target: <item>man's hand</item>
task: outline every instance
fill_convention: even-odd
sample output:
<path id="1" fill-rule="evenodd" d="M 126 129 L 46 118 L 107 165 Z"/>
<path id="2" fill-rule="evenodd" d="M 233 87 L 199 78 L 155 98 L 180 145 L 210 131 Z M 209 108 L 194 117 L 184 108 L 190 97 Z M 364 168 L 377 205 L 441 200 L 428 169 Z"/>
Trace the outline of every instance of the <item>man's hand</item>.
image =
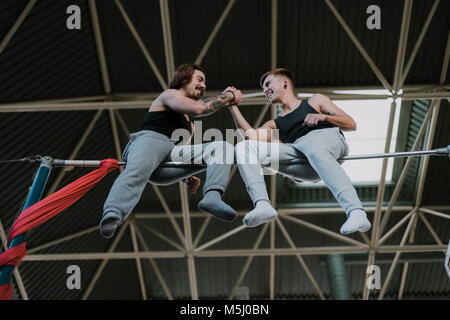
<path id="1" fill-rule="evenodd" d="M 191 194 L 195 194 L 197 190 L 200 185 L 200 181 L 201 181 L 198 177 L 192 176 L 183 180 L 187 185 L 188 189 Z"/>
<path id="2" fill-rule="evenodd" d="M 303 123 L 303 127 L 304 126 L 312 127 L 317 126 L 319 121 L 326 121 L 328 116 L 324 114 L 308 114 L 305 119 Z"/>
<path id="3" fill-rule="evenodd" d="M 234 100 L 230 103 L 235 104 L 240 104 L 242 100 L 242 95 L 241 91 L 237 89 L 233 86 L 229 86 L 231 87 L 227 87 L 223 92 L 224 93 L 227 91 L 229 91 L 233 92 L 234 96 Z"/>

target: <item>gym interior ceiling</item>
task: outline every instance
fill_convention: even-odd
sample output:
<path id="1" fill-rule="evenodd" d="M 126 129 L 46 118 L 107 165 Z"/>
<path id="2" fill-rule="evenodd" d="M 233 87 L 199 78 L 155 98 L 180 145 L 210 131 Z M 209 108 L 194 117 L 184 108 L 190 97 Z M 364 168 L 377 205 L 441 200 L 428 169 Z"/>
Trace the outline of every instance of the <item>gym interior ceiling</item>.
<path id="1" fill-rule="evenodd" d="M 424 136 L 416 146 L 420 149 L 438 148 L 450 144 L 449 78 L 448 67 L 450 51 L 450 1 L 385 1 L 242 0 L 150 1 L 6 0 L 0 2 L 0 118 L 1 138 L 0 159 L 15 159 L 37 154 L 63 159 L 93 159 L 118 158 L 130 132 L 138 130 L 149 104 L 167 85 L 167 81 L 176 66 L 184 62 L 198 62 L 206 69 L 208 96 L 220 91 L 230 84 L 247 93 L 259 92 L 258 77 L 272 67 L 285 67 L 293 71 L 298 92 L 321 92 L 332 95 L 334 90 L 388 89 L 403 98 L 396 151 L 411 150 L 424 122 Z M 447 157 L 413 159 L 396 201 L 392 202 L 406 159 L 395 160 L 393 182 L 356 186 L 373 222 L 377 215 L 385 226 L 378 240 L 370 232 L 339 238 L 338 229 L 346 218 L 328 190 L 322 187 L 299 187 L 278 176 L 267 177 L 268 190 L 280 213 L 278 221 L 253 229 L 242 228 L 242 214 L 233 223 L 219 222 L 198 211 L 197 204 L 202 195 L 189 195 L 185 203 L 178 184 L 166 187 L 148 186 L 133 215 L 114 238 L 107 240 L 100 237 L 98 227 L 103 203 L 118 172 L 111 173 L 82 199 L 55 218 L 30 232 L 27 239 L 29 252 L 19 268 L 19 275 L 13 281 L 16 299 L 225 299 L 236 296 L 240 287 L 248 288 L 250 299 L 332 299 L 327 267 L 327 255 L 343 254 L 347 268 L 347 281 L 352 299 L 379 299 L 450 298 L 450 282 L 443 265 L 449 234 L 449 199 L 450 163 Z M 3 164 L 0 185 L 0 222 L 7 233 L 21 208 L 36 169 L 30 164 Z M 225 200 L 242 213 L 252 205 L 237 171 L 227 189 Z M 241 109 L 250 123 L 271 118 L 273 111 L 260 96 L 247 100 Z M 77 168 L 69 172 L 53 168 L 44 196 L 87 173 L 91 169 Z M 203 128 L 235 128 L 226 109 L 202 121 Z M 383 288 L 368 290 L 365 285 L 367 265 L 380 265 Z M 82 285 L 80 290 L 68 290 L 66 268 L 74 264 L 81 267 Z M 367 6 L 377 4 L 381 12 L 381 29 L 367 29 Z M 69 5 L 78 5 L 81 13 L 81 28 L 70 30 L 66 24 Z M 391 203 L 394 209 L 386 220 L 388 208 Z M 388 234 L 383 244 L 378 241 Z"/>

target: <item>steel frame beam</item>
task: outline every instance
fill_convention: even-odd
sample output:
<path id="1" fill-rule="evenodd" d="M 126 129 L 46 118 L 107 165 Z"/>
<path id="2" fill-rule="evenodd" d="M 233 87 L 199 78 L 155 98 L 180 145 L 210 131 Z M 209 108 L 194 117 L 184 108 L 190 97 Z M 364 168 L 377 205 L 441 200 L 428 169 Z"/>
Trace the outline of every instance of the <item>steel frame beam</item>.
<path id="1" fill-rule="evenodd" d="M 0 112 L 37 112 L 60 111 L 83 111 L 103 109 L 109 110 L 110 109 L 118 110 L 123 109 L 148 109 L 148 107 L 156 98 L 155 94 L 144 94 L 142 95 L 136 94 L 125 100 L 114 100 L 114 96 L 98 101 L 103 97 L 99 96 L 95 101 L 78 101 L 83 99 L 70 98 L 66 100 L 54 100 L 35 102 L 12 103 L 0 104 Z M 385 100 L 391 98 L 400 98 L 404 101 L 422 99 L 446 99 L 450 98 L 450 91 L 439 91 L 431 92 L 427 89 L 420 91 L 403 92 L 402 94 L 391 95 L 359 94 L 341 94 L 329 93 L 323 88 L 317 88 L 317 92 L 323 93 L 327 95 L 333 100 L 339 101 L 342 100 Z M 254 97 L 243 99 L 241 106 L 257 106 L 266 105 L 267 101 L 260 91 L 256 93 L 243 93 L 247 95 L 254 95 Z M 210 91 L 209 94 L 213 96 L 220 93 L 217 91 Z M 308 97 L 313 95 L 312 94 L 303 94 L 300 96 Z M 306 92 L 302 89 L 295 89 L 296 92 Z M 361 90 L 357 86 L 353 90 Z M 249 90 L 242 90 L 245 92 L 252 92 Z"/>
<path id="2" fill-rule="evenodd" d="M 272 0 L 271 3 L 271 68 L 273 71 L 277 66 L 277 59 L 278 37 L 278 0 Z M 275 297 L 275 255 L 270 255 L 269 278 L 269 298 L 274 301 Z M 270 176 L 270 199 L 272 207 L 276 208 L 277 177 L 275 173 Z M 276 231 L 275 226 L 275 221 L 270 221 L 270 249 L 276 249 L 275 239 L 275 235 Z M 274 119 L 277 115 L 277 108 L 275 105 L 271 105 L 271 119 Z M 299 260 L 303 259 L 298 255 Z M 312 280 L 313 284 L 316 281 Z M 307 268 L 305 264 L 306 271 Z M 307 272 L 308 275 L 311 274 Z"/>
<path id="3" fill-rule="evenodd" d="M 202 48 L 200 52 L 195 61 L 196 64 L 201 64 L 203 60 L 203 59 L 217 35 L 219 31 L 227 17 L 233 6 L 235 2 L 235 0 L 230 0 L 227 5 L 224 11 L 218 20 L 211 33 Z"/>
<path id="4" fill-rule="evenodd" d="M 16 32 L 19 28 L 26 17 L 32 9 L 37 0 L 30 0 L 11 28 L 5 36 L 0 44 L 0 54 L 2 53 Z"/>
<path id="5" fill-rule="evenodd" d="M 106 254 L 104 254 L 105 258 L 104 257 L 96 272 L 92 278 L 88 286 L 84 292 L 82 298 L 82 300 L 87 300 L 89 296 L 94 288 L 94 287 L 101 275 L 109 260 L 108 256 L 113 256 L 118 253 L 114 253 L 114 251 L 120 241 L 128 226 L 129 222 L 129 220 L 127 220 L 121 227 L 114 239 Z M 136 254 L 137 253 L 133 253 L 135 259 Z M 32 256 L 34 255 L 30 255 L 28 256 Z"/>
<path id="6" fill-rule="evenodd" d="M 237 249 L 209 250 L 199 251 L 192 254 L 196 257 L 237 257 L 260 256 L 269 256 L 273 254 L 280 256 L 291 256 L 299 254 L 304 255 L 325 255 L 333 253 L 349 254 L 358 253 L 368 254 L 368 248 L 352 246 L 321 246 L 319 247 L 303 247 L 267 249 Z M 25 257 L 22 261 L 58 261 L 81 260 L 121 260 L 119 259 L 129 260 L 149 258 L 160 259 L 164 259 L 187 258 L 186 253 L 178 251 L 153 251 L 151 252 L 110 252 L 88 253 L 32 254 Z M 410 253 L 435 252 L 440 252 L 446 250 L 448 246 L 444 245 L 388 245 L 377 247 L 376 251 L 382 253 L 402 253 L 406 252 Z"/>
<path id="7" fill-rule="evenodd" d="M 406 50 L 406 46 L 408 35 L 409 25 L 412 9 L 412 1 L 408 0 L 405 0 L 404 5 L 401 27 L 394 73 L 394 79 L 393 90 L 395 94 L 398 92 L 400 80 L 402 76 L 404 59 Z M 388 159 L 383 159 L 381 176 L 377 196 L 377 209 L 374 216 L 371 237 L 371 248 L 368 259 L 367 268 L 375 263 L 375 251 L 373 248 L 378 245 L 379 237 L 379 231 L 381 220 L 381 207 L 383 202 L 385 187 L 386 171 L 387 169 Z M 391 108 L 385 146 L 385 152 L 389 152 L 390 147 L 397 101 L 394 99 L 391 104 Z M 366 285 L 367 283 L 367 278 L 368 274 L 367 273 L 363 285 L 363 299 L 368 301 L 370 293 L 370 287 Z"/>
<path id="8" fill-rule="evenodd" d="M 359 41 L 346 23 L 342 17 L 331 2 L 330 0 L 324 0 L 327 5 L 330 9 L 347 34 L 363 56 L 366 61 L 385 88 L 391 92 L 393 91 L 393 89 L 374 62 L 370 56 Z"/>
<path id="9" fill-rule="evenodd" d="M 430 24 L 434 15 L 439 4 L 440 0 L 435 0 L 433 4 L 432 8 L 431 8 L 420 34 L 412 51 L 409 59 L 403 72 L 402 77 L 400 81 L 399 87 L 401 88 L 403 85 L 414 61 L 417 53 L 421 45 Z"/>
<path id="10" fill-rule="evenodd" d="M 162 76 L 156 64 L 153 59 L 142 40 L 141 36 L 140 36 L 129 17 L 122 5 L 120 0 L 114 0 L 116 5 L 118 8 L 122 16 L 134 38 L 141 50 L 159 82 L 161 86 L 164 90 L 167 89 L 167 85 Z"/>
<path id="11" fill-rule="evenodd" d="M 155 273 L 166 295 L 169 300 L 173 300 L 173 297 L 168 286 L 167 285 L 155 261 L 153 258 L 149 258 L 149 262 L 150 262 Z M 141 244 L 145 251 L 146 252 L 150 252 L 150 251 L 137 225 L 136 226 L 135 230 Z"/>
<path id="12" fill-rule="evenodd" d="M 143 274 L 142 265 L 140 259 L 137 257 L 135 259 L 137 270 L 140 288 L 141 290 L 142 300 L 147 300 L 147 293 L 144 276 Z M 134 218 L 131 218 L 130 227 L 130 232 L 132 241 L 133 249 L 133 250 L 136 254 L 137 255 L 139 251 L 139 248 L 137 240 L 136 231 L 136 226 Z"/>
<path id="13" fill-rule="evenodd" d="M 324 299 L 323 293 L 300 255 L 318 255 L 334 253 L 363 253 L 369 255 L 368 264 L 374 261 L 376 252 L 385 253 L 396 253 L 379 298 L 383 299 L 402 252 L 421 252 L 446 251 L 446 245 L 441 241 L 423 213 L 430 214 L 450 220 L 450 215 L 436 210 L 450 210 L 450 207 L 420 207 L 428 162 L 424 160 L 415 206 L 396 206 L 394 196 L 387 208 L 382 206 L 387 160 L 384 160 L 376 206 L 365 211 L 375 211 L 374 227 L 369 245 L 291 216 L 293 215 L 337 213 L 343 214 L 342 208 L 319 208 L 279 209 L 280 219 L 263 226 L 252 249 L 204 250 L 209 247 L 245 229 L 244 225 L 230 230 L 199 246 L 199 242 L 211 219 L 207 217 L 193 242 L 190 218 L 204 217 L 204 213 L 190 212 L 185 185 L 180 184 L 182 213 L 172 213 L 158 188 L 153 187 L 166 212 L 147 215 L 140 212 L 124 224 L 106 253 L 48 254 L 36 254 L 35 252 L 92 232 L 95 227 L 81 231 L 30 250 L 24 261 L 95 260 L 103 260 L 82 298 L 88 298 L 109 259 L 135 259 L 143 298 L 146 299 L 146 288 L 140 259 L 149 258 L 168 299 L 173 298 L 153 259 L 160 258 L 187 258 L 192 299 L 199 299 L 196 279 L 194 258 L 209 257 L 248 257 L 228 299 L 233 299 L 235 289 L 240 285 L 252 261 L 255 256 L 270 256 L 270 299 L 275 298 L 275 256 L 295 255 L 315 288 L 320 298 Z M 393 98 L 385 152 L 389 151 L 390 139 L 397 98 L 405 100 L 426 99 L 449 99 L 448 85 L 444 84 L 450 56 L 450 31 L 448 37 L 439 86 L 424 85 L 404 86 L 404 82 L 440 1 L 435 0 L 403 72 L 408 30 L 413 0 L 405 0 L 393 85 L 391 86 L 330 1 L 324 0 L 327 5 L 374 72 L 388 93 L 380 95 L 370 94 L 340 94 L 333 92 L 339 90 L 358 90 L 362 87 L 332 88 L 300 88 L 296 92 L 322 92 L 336 100 Z M 117 155 L 120 157 L 116 117 L 125 131 L 126 127 L 117 109 L 146 108 L 157 97 L 158 93 L 112 94 L 95 4 L 95 0 L 88 0 L 105 92 L 105 96 L 74 98 L 7 104 L 0 104 L 0 112 L 83 110 L 98 110 L 97 118 L 103 109 L 109 110 Z M 173 251 L 149 251 L 136 223 L 141 219 L 154 219 L 169 218 L 184 248 L 162 234 L 143 224 L 149 230 L 178 249 Z M 351 246 L 315 247 L 297 248 L 282 224 L 283 219 L 351 244 Z M 175 69 L 173 57 L 168 0 L 160 0 L 167 75 L 169 80 Z M 115 0 L 118 9 L 162 87 L 166 89 L 167 85 L 138 33 L 119 0 Z M 235 2 L 230 0 L 195 61 L 200 64 Z M 437 245 L 414 245 L 414 229 L 419 217 L 424 223 L 436 241 Z M 277 62 L 277 0 L 272 0 L 271 65 L 275 69 Z M 242 105 L 265 105 L 257 121 L 259 125 L 269 106 L 261 92 L 247 92 L 248 97 Z M 31 0 L 0 45 L 0 55 L 36 1 Z M 134 252 L 113 252 L 131 220 L 130 229 Z M 399 222 L 381 237 L 390 212 L 409 211 Z M 398 246 L 382 244 L 408 220 L 408 225 Z M 275 248 L 275 223 L 279 228 L 292 248 Z M 270 249 L 258 249 L 266 231 L 270 226 Z M 427 144 L 431 146 L 440 100 L 430 125 L 431 130 Z M 399 299 L 403 296 L 408 265 L 405 263 L 399 290 Z M 271 202 L 276 206 L 276 180 L 274 175 L 271 179 Z M 174 218 L 182 216 L 184 224 L 184 236 Z M 137 237 L 145 251 L 138 251 Z M 363 298 L 368 299 L 370 290 L 365 290 Z M 387 213 L 381 222 L 381 212 L 387 209 Z M 82 138 L 73 153 L 82 145 Z M 367 242 L 368 238 L 362 233 L 363 239 Z M 272 106 L 272 118 L 276 112 Z M 405 245 L 409 235 L 409 245 Z"/>

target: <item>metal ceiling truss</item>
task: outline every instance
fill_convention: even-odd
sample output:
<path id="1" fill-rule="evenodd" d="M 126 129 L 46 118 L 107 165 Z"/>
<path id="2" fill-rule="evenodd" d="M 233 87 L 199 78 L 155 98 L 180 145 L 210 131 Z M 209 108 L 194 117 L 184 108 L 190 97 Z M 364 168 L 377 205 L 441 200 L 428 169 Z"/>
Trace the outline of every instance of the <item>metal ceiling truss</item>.
<path id="1" fill-rule="evenodd" d="M 220 250 L 206 249 L 247 229 L 243 225 L 228 231 L 205 243 L 199 243 L 211 220 L 211 216 L 189 210 L 189 204 L 185 185 L 180 182 L 180 192 L 182 212 L 172 212 L 158 186 L 151 185 L 165 212 L 160 213 L 137 213 L 126 221 L 115 237 L 106 253 L 77 253 L 37 254 L 42 250 L 98 230 L 97 226 L 92 227 L 31 249 L 23 261 L 96 260 L 102 260 L 81 298 L 88 300 L 109 259 L 135 259 L 142 299 L 147 299 L 150 294 L 147 289 L 140 259 L 148 259 L 168 299 L 173 299 L 170 289 L 158 268 L 156 258 L 186 258 L 192 299 L 199 299 L 196 276 L 195 259 L 206 257 L 248 257 L 228 297 L 232 299 L 242 282 L 255 256 L 270 256 L 269 289 L 270 299 L 275 299 L 275 256 L 295 255 L 302 269 L 314 287 L 319 298 L 325 299 L 323 292 L 303 259 L 302 255 L 320 255 L 334 253 L 363 253 L 368 255 L 367 266 L 374 264 L 376 253 L 396 253 L 378 298 L 383 300 L 402 252 L 446 252 L 447 245 L 443 243 L 427 219 L 426 214 L 450 220 L 450 215 L 441 211 L 450 210 L 450 207 L 423 207 L 421 204 L 429 157 L 422 162 L 417 194 L 414 206 L 395 206 L 396 200 L 412 161 L 411 156 L 406 162 L 388 206 L 383 206 L 387 162 L 384 158 L 375 207 L 366 208 L 366 212 L 374 212 L 373 225 L 370 238 L 365 234 L 360 233 L 362 242 L 295 217 L 299 215 L 345 213 L 341 208 L 319 208 L 279 209 L 279 219 L 263 225 L 252 248 Z M 418 148 L 427 128 L 429 132 L 426 143 L 427 148 L 431 147 L 439 111 L 440 99 L 449 99 L 450 95 L 445 84 L 450 52 L 450 31 L 447 43 L 439 86 L 403 86 L 405 80 L 439 4 L 440 0 L 435 0 L 404 69 L 405 53 L 413 1 L 405 0 L 395 68 L 394 82 L 391 86 L 330 0 L 324 1 L 366 61 L 383 86 L 370 89 L 385 88 L 389 92 L 383 95 L 365 94 L 336 94 L 336 90 L 361 90 L 363 87 L 317 88 L 301 88 L 294 91 L 305 93 L 322 92 L 334 100 L 367 99 L 392 99 L 385 152 L 389 151 L 395 112 L 398 97 L 404 100 L 429 99 L 433 100 L 412 149 Z M 96 7 L 95 0 L 88 0 L 105 95 L 20 103 L 0 104 L 0 112 L 83 110 L 98 110 L 71 154 L 70 159 L 75 158 L 104 109 L 109 111 L 116 156 L 121 159 L 121 152 L 117 120 L 126 136 L 130 134 L 118 110 L 122 109 L 147 108 L 160 93 L 134 93 L 112 94 Z M 284 226 L 283 219 L 345 243 L 345 246 L 316 247 L 297 247 Z M 166 61 L 166 72 L 169 80 L 175 70 L 168 0 L 160 0 L 161 18 Z M 163 89 L 167 89 L 167 84 L 133 24 L 119 0 L 114 1 L 121 15 Z M 201 63 L 234 5 L 235 0 L 230 0 L 199 53 L 195 63 Z M 278 0 L 271 0 L 271 68 L 277 67 L 277 36 Z M 149 219 L 169 219 L 177 236 L 177 241 L 140 222 Z M 150 251 L 141 232 L 142 228 L 174 247 L 174 251 Z M 423 222 L 435 241 L 435 245 L 414 245 L 414 230 L 419 219 Z M 244 100 L 242 105 L 264 105 L 254 125 L 259 126 L 269 106 L 262 94 L 244 90 L 251 97 Z M 31 0 L 0 44 L 0 55 L 36 2 Z M 129 226 L 133 248 L 133 252 L 114 252 L 117 246 Z M 385 245 L 386 240 L 407 223 L 407 226 L 399 245 Z M 384 232 L 391 213 L 408 212 L 391 229 Z M 275 241 L 276 225 L 289 244 L 289 248 L 277 248 Z M 404 262 L 398 298 L 402 299 L 408 268 L 408 262 Z M 16 283 L 23 299 L 29 299 L 17 268 L 15 274 Z M 194 240 L 190 219 L 205 219 Z M 271 176 L 270 193 L 272 204 L 276 207 L 276 175 Z M 270 247 L 260 249 L 261 241 L 270 227 Z M 363 299 L 369 299 L 370 289 L 365 285 L 367 280 L 363 279 Z M 62 171 L 51 188 L 52 193 L 64 176 Z M 179 227 L 176 218 L 183 218 L 184 233 Z M 0 234 L 3 243 L 7 236 L 0 224 Z M 276 117 L 276 109 L 271 107 L 271 117 Z M 231 173 L 230 182 L 236 171 L 235 166 Z M 245 212 L 238 212 L 241 217 Z"/>

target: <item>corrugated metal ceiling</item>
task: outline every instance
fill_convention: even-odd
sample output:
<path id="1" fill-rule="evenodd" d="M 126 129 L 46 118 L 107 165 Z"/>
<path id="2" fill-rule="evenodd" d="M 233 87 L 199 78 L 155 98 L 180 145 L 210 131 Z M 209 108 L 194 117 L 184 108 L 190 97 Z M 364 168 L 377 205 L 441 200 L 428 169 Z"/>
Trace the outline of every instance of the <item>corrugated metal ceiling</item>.
<path id="1" fill-rule="evenodd" d="M 0 103 L 18 102 L 97 95 L 104 93 L 87 1 L 48 1 L 38 1 L 0 57 Z M 378 80 L 324 3 L 320 1 L 278 1 L 278 65 L 293 69 L 299 87 L 312 86 L 380 85 Z M 247 89 L 257 89 L 259 76 L 270 67 L 271 0 L 237 1 L 202 63 L 208 72 L 207 89 L 219 90 L 230 84 Z M 0 159 L 13 159 L 35 154 L 50 155 L 56 158 L 68 158 L 96 111 L 69 111 L 65 112 L 0 113 L 1 142 Z M 159 92 L 161 88 L 113 1 L 96 1 L 112 92 Z M 403 1 L 342 1 L 332 1 L 387 79 L 392 82 Z M 228 1 L 169 1 L 175 64 L 195 60 Z M 31 232 L 28 239 L 29 249 L 98 225 L 103 202 L 118 172 L 111 174 L 82 199 L 59 216 Z M 66 289 L 66 270 L 68 264 L 77 264 L 83 269 L 82 288 L 87 288 L 101 261 L 75 261 L 24 262 L 19 268 L 30 299 L 80 299 L 83 292 Z M 447 19 L 450 3 L 442 0 L 405 84 L 436 84 L 439 79 L 450 23 Z M 245 262 L 245 257 L 227 258 L 195 258 L 200 299 L 226 298 Z M 164 78 L 166 74 L 159 1 L 121 1 Z M 111 260 L 90 295 L 90 299 L 141 299 L 135 260 Z M 0 188 L 1 222 L 8 231 L 26 195 L 35 167 L 28 165 L 4 164 Z M 440 262 L 412 262 L 406 280 L 404 298 L 450 297 L 450 283 Z M 294 257 L 276 257 L 275 295 L 277 299 L 318 299 L 317 295 Z M 109 116 L 105 110 L 76 158 L 97 159 L 115 157 Z M 434 157 L 430 159 L 423 200 L 425 205 L 450 205 L 445 192 L 450 171 L 448 159 Z M 187 263 L 184 259 L 156 259 L 157 264 L 175 299 L 190 297 Z M 43 253 L 106 252 L 113 241 L 102 239 L 96 231 L 39 252 Z M 249 287 L 250 297 L 266 299 L 269 295 L 269 258 L 256 256 L 242 285 Z M 322 206 L 324 200 L 332 201 L 328 190 L 292 189 L 280 180 L 277 198 L 280 204 L 310 201 Z M 150 250 L 172 250 L 174 248 L 142 227 L 147 224 L 177 242 L 177 236 L 167 219 L 136 220 Z M 283 220 L 297 246 L 325 246 L 342 243 Z M 406 57 L 408 57 L 431 7 L 432 1 L 415 0 L 413 7 Z M 4 37 L 28 1 L 7 0 L 0 3 L 0 40 Z M 224 199 L 240 210 L 247 210 L 251 205 L 241 178 L 237 172 Z M 450 144 L 448 101 L 442 101 L 433 148 Z M 211 248 L 252 248 L 260 228 L 239 233 Z M 306 255 L 305 260 L 328 299 L 330 294 L 323 257 Z M 165 299 L 165 295 L 149 262 L 142 258 L 146 285 L 150 298 Z M 348 276 L 353 298 L 361 298 L 365 263 L 348 265 Z M 164 212 L 152 188 L 148 187 L 135 211 L 149 213 Z M 382 8 L 382 30 L 370 31 L 365 28 L 366 6 L 375 3 Z M 66 6 L 78 4 L 83 12 L 81 30 L 69 31 L 65 28 Z M 303 217 L 308 221 L 337 232 L 345 217 L 341 214 Z M 233 224 L 225 224 L 212 220 L 200 242 L 202 244 L 240 225 L 238 218 Z M 203 128 L 219 127 L 223 130 L 234 127 L 230 115 L 223 110 L 214 117 L 203 119 Z M 120 111 L 131 133 L 139 128 L 145 109 Z M 181 210 L 178 185 L 160 188 L 173 212 Z M 427 217 L 442 241 L 448 241 L 449 225 L 437 217 Z M 423 224 L 418 223 L 415 244 L 435 244 L 434 239 Z M 401 277 L 399 265 L 387 294 L 387 299 L 396 297 Z M 365 201 L 375 201 L 378 188 L 365 186 L 358 189 Z M 116 251 L 132 251 L 131 236 L 127 229 Z M 90 170 L 85 169 L 77 169 L 65 175 L 60 188 Z M 260 108 L 248 107 L 244 112 L 251 124 L 257 117 Z M 408 148 L 417 131 L 417 123 L 408 126 Z M 205 218 L 192 218 L 194 238 Z M 394 213 L 387 226 L 392 228 L 406 213 Z M 275 241 L 280 248 L 289 246 L 278 230 Z M 189 207 L 194 211 L 201 195 L 189 196 Z M 399 230 L 386 244 L 399 244 L 401 237 Z M 52 185 L 60 169 L 55 169 L 47 186 Z M 389 264 L 382 264 L 382 277 L 386 276 Z M 267 234 L 260 247 L 270 247 Z M 393 187 L 388 185 L 385 196 L 387 201 Z M 411 202 L 410 189 L 402 199 Z M 127 137 L 121 132 L 121 145 L 125 145 Z M 393 256 L 379 254 L 376 259 L 387 259 Z M 416 186 L 414 175 L 406 184 Z"/>

